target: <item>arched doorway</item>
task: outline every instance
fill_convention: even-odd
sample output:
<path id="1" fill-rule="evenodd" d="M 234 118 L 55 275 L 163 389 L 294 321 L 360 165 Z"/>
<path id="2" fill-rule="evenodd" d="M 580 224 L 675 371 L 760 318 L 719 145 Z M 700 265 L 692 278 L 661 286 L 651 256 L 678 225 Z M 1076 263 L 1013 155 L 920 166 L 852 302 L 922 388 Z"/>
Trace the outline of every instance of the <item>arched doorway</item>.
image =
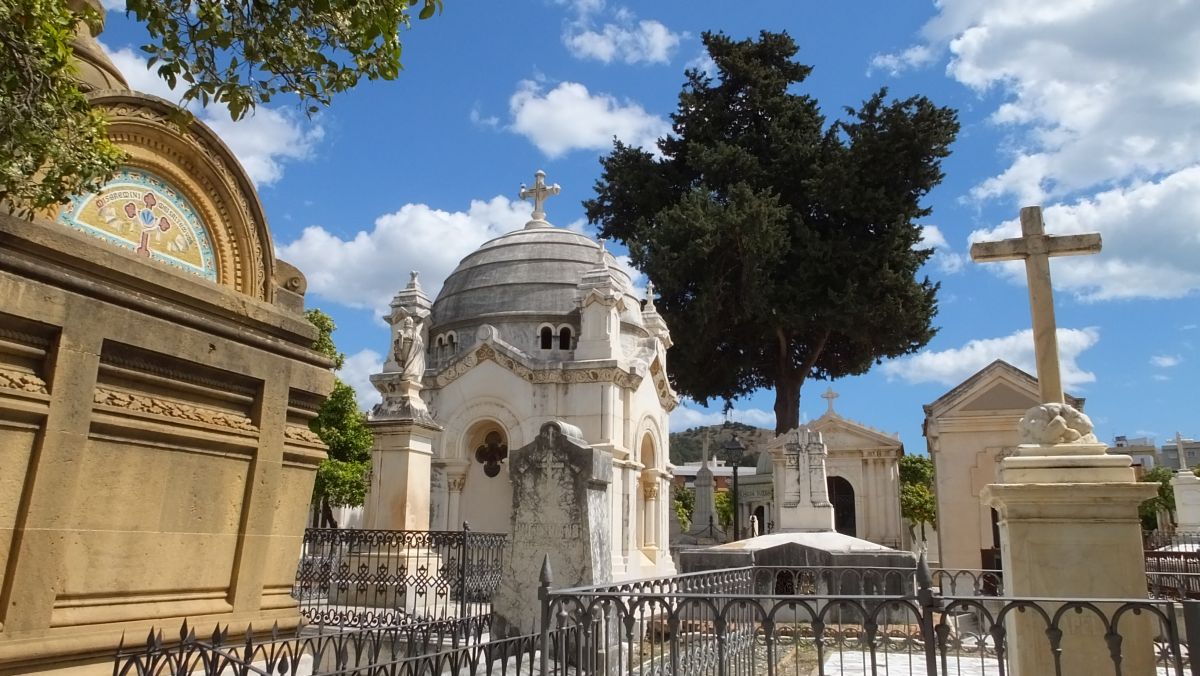
<path id="1" fill-rule="evenodd" d="M 760 505 L 754 509 L 753 514 L 756 518 L 758 527 L 758 534 L 763 535 L 767 534 L 769 532 L 768 527 L 768 522 L 766 518 L 766 511 L 765 506 Z"/>
<path id="2" fill-rule="evenodd" d="M 834 511 L 834 526 L 836 531 L 853 537 L 857 536 L 854 488 L 849 481 L 842 477 L 836 476 L 829 476 L 827 480 L 828 495 Z"/>

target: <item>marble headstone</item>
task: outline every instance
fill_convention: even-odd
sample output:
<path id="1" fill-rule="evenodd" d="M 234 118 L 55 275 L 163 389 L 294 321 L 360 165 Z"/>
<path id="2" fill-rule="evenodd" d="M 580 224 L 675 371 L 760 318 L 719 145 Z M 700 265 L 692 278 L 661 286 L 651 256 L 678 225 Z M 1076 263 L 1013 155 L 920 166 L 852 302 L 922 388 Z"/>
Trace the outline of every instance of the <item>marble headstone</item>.
<path id="1" fill-rule="evenodd" d="M 564 588 L 611 582 L 610 487 L 612 476 L 611 453 L 588 446 L 577 427 L 558 421 L 543 424 L 537 437 L 529 444 L 510 453 L 509 467 L 513 490 L 510 546 L 502 582 L 493 603 L 496 635 L 515 636 L 537 631 L 540 623 L 539 578 L 544 558 L 548 555 L 553 575 L 553 588 Z"/>
<path id="2" fill-rule="evenodd" d="M 774 491 L 778 506 L 778 532 L 830 532 L 834 530 L 834 519 L 833 508 L 827 496 L 826 458 L 829 453 L 820 434 L 805 428 L 798 428 L 776 438 L 768 444 L 768 448 L 773 464 Z"/>

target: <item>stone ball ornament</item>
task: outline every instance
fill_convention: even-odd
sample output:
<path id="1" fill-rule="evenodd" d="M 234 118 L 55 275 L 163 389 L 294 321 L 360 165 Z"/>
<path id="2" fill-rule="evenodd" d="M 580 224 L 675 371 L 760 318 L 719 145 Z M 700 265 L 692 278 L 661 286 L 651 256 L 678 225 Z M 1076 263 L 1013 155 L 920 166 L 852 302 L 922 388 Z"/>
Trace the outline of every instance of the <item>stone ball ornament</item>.
<path id="1" fill-rule="evenodd" d="M 1046 403 L 1028 409 L 1019 424 L 1020 440 L 1022 444 L 1039 445 L 1078 444 L 1094 444 L 1099 442 L 1093 432 L 1093 424 L 1085 414 L 1065 403 Z"/>

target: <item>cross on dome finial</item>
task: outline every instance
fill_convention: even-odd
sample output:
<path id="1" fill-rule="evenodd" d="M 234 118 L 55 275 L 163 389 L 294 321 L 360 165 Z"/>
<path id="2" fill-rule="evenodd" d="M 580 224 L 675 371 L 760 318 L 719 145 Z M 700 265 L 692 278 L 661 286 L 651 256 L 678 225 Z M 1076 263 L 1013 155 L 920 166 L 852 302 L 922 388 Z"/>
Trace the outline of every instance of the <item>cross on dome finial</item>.
<path id="1" fill-rule="evenodd" d="M 557 184 L 546 185 L 545 180 L 545 172 L 539 169 L 535 174 L 535 183 L 531 189 L 522 183 L 519 195 L 519 199 L 532 201 L 534 205 L 531 221 L 527 222 L 526 227 L 546 227 L 550 224 L 544 219 L 546 215 L 544 208 L 545 201 L 551 196 L 558 195 L 561 191 L 561 187 Z"/>
<path id="2" fill-rule="evenodd" d="M 827 401 L 828 408 L 827 413 L 835 413 L 834 408 L 834 400 L 840 396 L 840 395 L 833 391 L 831 385 L 821 397 Z"/>
<path id="3" fill-rule="evenodd" d="M 655 287 L 652 281 L 647 281 L 646 298 L 646 304 L 644 310 L 647 311 L 656 311 L 655 300 Z"/>

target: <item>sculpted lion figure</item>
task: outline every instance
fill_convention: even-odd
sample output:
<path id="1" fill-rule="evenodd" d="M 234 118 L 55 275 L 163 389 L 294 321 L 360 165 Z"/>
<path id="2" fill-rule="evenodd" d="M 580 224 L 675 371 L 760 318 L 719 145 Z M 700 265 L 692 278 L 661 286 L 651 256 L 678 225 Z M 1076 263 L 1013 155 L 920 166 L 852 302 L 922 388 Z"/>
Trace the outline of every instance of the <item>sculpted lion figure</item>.
<path id="1" fill-rule="evenodd" d="M 1070 443 L 1097 443 L 1097 439 L 1092 432 L 1094 426 L 1086 415 L 1066 403 L 1047 403 L 1033 407 L 1026 412 L 1019 425 L 1021 443 L 1026 444 L 1048 445 Z"/>

